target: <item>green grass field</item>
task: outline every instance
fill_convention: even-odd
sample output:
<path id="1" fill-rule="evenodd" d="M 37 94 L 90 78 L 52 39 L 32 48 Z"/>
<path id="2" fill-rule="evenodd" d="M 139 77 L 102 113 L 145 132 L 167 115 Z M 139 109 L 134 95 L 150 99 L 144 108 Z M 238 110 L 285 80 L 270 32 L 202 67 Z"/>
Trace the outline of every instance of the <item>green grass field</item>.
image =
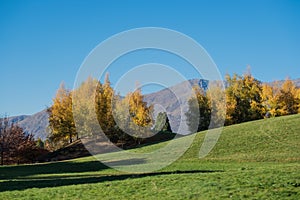
<path id="1" fill-rule="evenodd" d="M 262 120 L 225 127 L 217 144 L 211 153 L 203 159 L 198 158 L 199 150 L 204 138 L 205 132 L 198 133 L 192 145 L 184 155 L 171 165 L 157 172 L 140 174 L 131 174 L 117 171 L 109 168 L 97 161 L 92 157 L 88 157 L 66 161 L 32 165 L 6 166 L 0 167 L 0 199 L 112 199 L 246 199 L 300 199 L 300 115 L 289 116 Z M 145 152 L 150 152 L 167 143 L 160 143 L 154 145 L 142 147 L 130 151 Z"/>

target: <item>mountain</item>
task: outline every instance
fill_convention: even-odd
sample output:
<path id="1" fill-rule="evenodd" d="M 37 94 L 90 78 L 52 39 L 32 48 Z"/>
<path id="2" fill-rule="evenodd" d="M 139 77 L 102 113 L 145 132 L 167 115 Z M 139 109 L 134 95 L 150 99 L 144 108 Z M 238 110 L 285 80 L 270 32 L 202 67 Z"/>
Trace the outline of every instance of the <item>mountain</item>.
<path id="1" fill-rule="evenodd" d="M 278 83 L 280 87 L 284 82 L 286 80 L 281 80 L 279 81 L 273 81 L 268 83 L 268 84 L 273 85 L 276 83 Z M 294 82 L 294 83 L 296 87 L 300 88 L 300 78 L 296 79 L 291 80 Z"/>
<path id="2" fill-rule="evenodd" d="M 30 133 L 34 135 L 34 138 L 40 138 L 43 140 L 45 140 L 47 138 L 48 134 L 47 130 L 48 124 L 48 114 L 46 110 L 44 110 L 32 115 L 25 115 L 10 117 L 9 120 L 11 122 L 16 123 L 21 127 L 23 128 L 26 133 Z"/>
<path id="3" fill-rule="evenodd" d="M 293 80 L 293 81 L 298 88 L 300 88 L 300 78 L 296 79 Z"/>
<path id="4" fill-rule="evenodd" d="M 154 104 L 154 117 L 160 112 L 166 112 L 168 115 L 169 121 L 173 132 L 184 134 L 188 134 L 189 132 L 188 128 L 186 124 L 186 119 L 185 114 L 188 110 L 188 105 L 187 103 L 191 96 L 191 90 L 193 86 L 198 85 L 204 89 L 207 89 L 208 82 L 202 79 L 194 79 L 185 81 L 169 88 L 166 88 L 157 92 L 145 95 L 144 99 L 149 105 Z M 181 127 L 180 125 L 181 122 Z"/>

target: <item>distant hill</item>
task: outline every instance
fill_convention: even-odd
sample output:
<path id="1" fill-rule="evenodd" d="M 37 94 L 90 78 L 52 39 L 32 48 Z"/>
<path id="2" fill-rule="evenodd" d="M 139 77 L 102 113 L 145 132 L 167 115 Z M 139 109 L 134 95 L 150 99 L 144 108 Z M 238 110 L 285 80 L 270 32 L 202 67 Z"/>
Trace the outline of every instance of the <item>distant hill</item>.
<path id="1" fill-rule="evenodd" d="M 300 88 L 300 78 L 292 80 L 296 86 L 296 87 Z M 280 86 L 284 83 L 285 80 L 282 80 L 278 81 L 274 81 L 267 83 L 271 85 L 272 85 L 276 82 L 278 82 Z"/>
<path id="2" fill-rule="evenodd" d="M 30 133 L 34 135 L 34 138 L 40 138 L 43 140 L 45 140 L 47 138 L 48 134 L 47 130 L 48 124 L 48 114 L 46 110 L 44 110 L 32 115 L 24 115 L 12 117 L 9 118 L 11 123 L 12 122 L 17 123 L 19 126 L 23 128 L 25 132 Z"/>
<path id="3" fill-rule="evenodd" d="M 187 101 L 190 99 L 191 95 L 188 90 L 190 90 L 192 86 L 199 85 L 201 88 L 203 84 L 203 79 L 191 79 L 193 80 L 186 81 L 178 84 L 169 88 L 164 89 L 157 92 L 146 95 L 144 99 L 149 105 L 152 104 L 154 105 L 154 113 L 155 117 L 159 112 L 167 112 L 171 127 L 173 132 L 178 133 L 181 118 L 182 116 L 183 126 L 180 130 L 179 133 L 184 134 L 188 133 L 186 124 L 185 114 L 188 110 L 188 106 Z"/>
<path id="4" fill-rule="evenodd" d="M 300 88 L 300 78 L 293 80 L 296 86 Z"/>

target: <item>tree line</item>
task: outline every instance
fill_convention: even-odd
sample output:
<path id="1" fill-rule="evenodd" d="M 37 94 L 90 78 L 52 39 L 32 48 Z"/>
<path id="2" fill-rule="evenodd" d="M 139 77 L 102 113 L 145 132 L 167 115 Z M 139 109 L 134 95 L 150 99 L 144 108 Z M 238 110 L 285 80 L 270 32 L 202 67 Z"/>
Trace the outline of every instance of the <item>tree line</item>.
<path id="1" fill-rule="evenodd" d="M 128 93 L 124 98 L 114 91 L 109 80 L 109 75 L 107 74 L 103 83 L 97 80 L 90 78 L 84 82 L 79 87 L 72 91 L 65 88 L 64 84 L 61 85 L 53 101 L 53 105 L 48 109 L 49 117 L 49 128 L 51 133 L 47 145 L 52 144 L 53 148 L 58 148 L 72 142 L 81 137 L 91 135 L 97 135 L 97 128 L 100 124 L 101 129 L 109 140 L 115 143 L 123 143 L 136 145 L 141 143 L 158 132 L 172 132 L 167 115 L 166 113 L 159 113 L 155 120 L 153 117 L 153 106 L 146 103 L 139 87 L 133 92 Z M 288 79 L 281 85 L 279 83 L 269 84 L 263 83 L 256 79 L 249 73 L 242 75 L 226 75 L 225 86 L 225 91 L 221 90 L 220 83 L 212 86 L 206 91 L 199 86 L 193 87 L 195 96 L 191 97 L 188 102 L 189 108 L 186 114 L 186 120 L 190 130 L 197 131 L 205 130 L 209 127 L 211 120 L 217 125 L 230 125 L 264 118 L 300 113 L 300 89 L 296 87 L 292 81 Z M 219 98 L 214 102 L 212 97 Z M 75 127 L 75 121 L 79 126 Z M 216 110 L 211 110 L 213 106 Z M 213 116 L 211 112 L 215 112 Z M 221 119 L 225 119 L 224 123 Z"/>
<path id="2" fill-rule="evenodd" d="M 102 131 L 111 142 L 132 145 L 141 144 L 147 138 L 152 136 L 158 132 L 172 132 L 166 113 L 159 113 L 156 120 L 153 119 L 153 106 L 146 103 L 141 90 L 138 86 L 135 91 L 129 93 L 124 97 L 116 93 L 111 86 L 108 73 L 103 83 L 97 80 L 89 78 L 73 91 L 66 89 L 62 83 L 53 100 L 53 105 L 47 110 L 49 115 L 49 122 L 50 136 L 48 141 L 56 148 L 61 147 L 81 137 L 92 135 L 97 135 L 100 130 L 98 130 L 99 124 Z M 75 128 L 75 121 L 77 125 Z"/>
<path id="3" fill-rule="evenodd" d="M 218 103 L 218 101 L 212 101 L 211 96 L 212 92 L 223 94 L 224 92 L 224 100 L 226 108 L 226 112 L 220 113 L 214 120 L 225 119 L 225 125 L 229 125 L 266 118 L 300 113 L 300 88 L 297 88 L 291 79 L 286 79 L 282 84 L 275 82 L 272 84 L 263 83 L 253 77 L 249 72 L 243 75 L 234 74 L 234 76 L 226 75 L 225 86 L 225 91 L 223 91 L 218 87 L 210 87 L 208 91 L 205 91 L 197 85 L 194 89 L 196 95 L 189 100 L 189 109 L 186 115 L 189 127 L 193 127 L 197 125 L 197 130 L 200 131 L 208 129 L 212 117 L 211 112 L 212 103 Z M 200 116 L 195 122 L 195 109 L 199 109 Z M 216 108 L 220 110 L 220 105 L 216 105 Z"/>
<path id="4" fill-rule="evenodd" d="M 159 113 L 153 120 L 153 106 L 146 103 L 139 87 L 133 92 L 130 92 L 124 97 L 116 93 L 111 86 L 107 73 L 103 85 L 100 81 L 89 78 L 76 89 L 72 91 L 65 88 L 64 84 L 61 85 L 53 99 L 53 105 L 47 109 L 49 116 L 49 127 L 50 133 L 49 137 L 45 143 L 39 139 L 36 141 L 31 134 L 25 133 L 23 129 L 16 124 L 9 121 L 8 117 L 0 118 L 0 164 L 26 163 L 38 161 L 38 157 L 48 152 L 47 150 L 55 150 L 82 137 L 92 134 L 98 135 L 97 128 L 100 124 L 101 129 L 108 139 L 117 144 L 125 144 L 133 146 L 143 143 L 149 138 L 159 135 L 158 133 L 165 135 L 172 132 L 168 117 L 166 113 Z M 222 124 L 224 119 L 225 125 L 230 125 L 260 119 L 300 113 L 300 91 L 290 79 L 286 79 L 283 83 L 277 82 L 270 84 L 263 83 L 256 79 L 249 73 L 242 75 L 233 74 L 233 76 L 227 75 L 225 82 L 225 90 L 223 91 L 218 83 L 205 90 L 198 85 L 193 88 L 195 96 L 191 97 L 188 102 L 189 108 L 186 114 L 187 124 L 191 130 L 195 130 L 200 131 L 208 129 L 212 121 L 216 124 Z M 75 127 L 75 120 L 80 126 Z M 218 99 L 214 101 L 212 97 Z M 158 139 L 164 139 L 159 136 Z M 226 109 L 222 109 L 225 105 Z M 215 111 L 211 108 L 214 107 Z"/>

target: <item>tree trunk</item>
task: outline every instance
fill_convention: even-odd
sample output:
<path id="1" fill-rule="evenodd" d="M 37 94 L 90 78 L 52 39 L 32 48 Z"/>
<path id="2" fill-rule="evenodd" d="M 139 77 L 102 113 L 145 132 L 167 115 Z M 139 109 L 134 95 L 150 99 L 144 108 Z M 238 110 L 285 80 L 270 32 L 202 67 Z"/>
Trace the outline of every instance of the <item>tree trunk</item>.
<path id="1" fill-rule="evenodd" d="M 4 155 L 3 149 L 1 149 L 1 165 L 5 164 L 4 163 L 3 155 Z"/>

